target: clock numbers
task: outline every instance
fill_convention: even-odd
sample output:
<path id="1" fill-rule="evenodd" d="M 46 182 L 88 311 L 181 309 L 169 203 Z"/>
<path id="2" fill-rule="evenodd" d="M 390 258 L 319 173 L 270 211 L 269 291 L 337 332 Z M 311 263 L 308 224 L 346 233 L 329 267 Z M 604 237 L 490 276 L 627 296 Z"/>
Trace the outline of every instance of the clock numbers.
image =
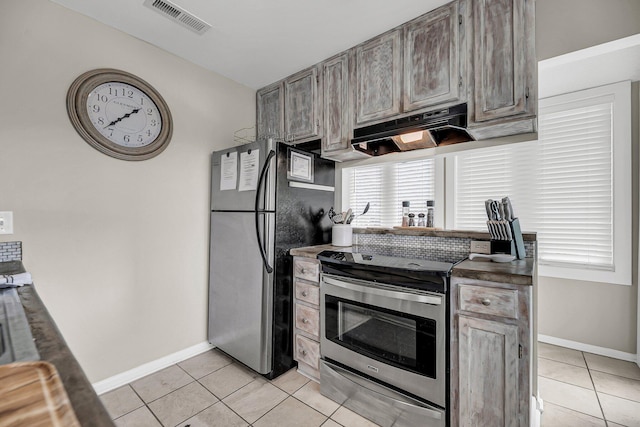
<path id="1" fill-rule="evenodd" d="M 87 110 L 90 119 L 96 130 L 114 144 L 124 147 L 144 147 L 155 141 L 162 129 L 162 123 L 160 113 L 155 103 L 144 92 L 133 86 L 122 82 L 108 82 L 96 86 L 88 95 Z"/>

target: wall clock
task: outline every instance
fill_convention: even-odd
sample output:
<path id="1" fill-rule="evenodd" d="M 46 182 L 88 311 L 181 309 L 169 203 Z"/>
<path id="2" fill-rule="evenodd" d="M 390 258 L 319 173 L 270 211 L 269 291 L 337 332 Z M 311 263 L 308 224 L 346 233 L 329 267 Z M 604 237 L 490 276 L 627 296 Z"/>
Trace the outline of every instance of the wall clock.
<path id="1" fill-rule="evenodd" d="M 161 153 L 169 144 L 172 134 L 172 118 L 168 107 L 163 98 L 150 84 L 130 73 L 113 69 L 95 69 L 82 74 L 72 83 L 67 94 L 67 110 L 72 124 L 85 141 L 98 150 L 115 158 L 132 161 L 149 159 Z"/>

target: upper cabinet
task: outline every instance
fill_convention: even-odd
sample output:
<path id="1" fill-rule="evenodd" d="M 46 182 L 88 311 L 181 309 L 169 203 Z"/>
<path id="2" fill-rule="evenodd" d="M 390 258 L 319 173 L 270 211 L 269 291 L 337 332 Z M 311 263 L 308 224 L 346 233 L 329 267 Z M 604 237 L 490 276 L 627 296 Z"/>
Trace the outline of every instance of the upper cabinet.
<path id="1" fill-rule="evenodd" d="M 287 78 L 284 82 L 284 126 L 285 132 L 284 136 L 286 141 L 301 141 L 318 138 L 320 134 L 320 123 L 321 101 L 318 88 L 319 82 L 317 67 L 312 67 Z"/>
<path id="2" fill-rule="evenodd" d="M 282 138 L 284 135 L 284 111 L 283 86 L 282 81 L 268 86 L 256 92 L 257 134 L 257 138 Z"/>
<path id="3" fill-rule="evenodd" d="M 466 102 L 468 132 L 477 140 L 517 134 L 533 134 L 537 129 L 537 65 L 535 57 L 535 0 L 456 0 L 339 54 L 321 63 L 258 91 L 257 100 L 258 137 L 274 136 L 291 143 L 321 140 L 322 156 L 335 160 L 348 160 L 367 156 L 352 148 L 350 143 L 355 129 L 426 112 L 436 111 Z"/>
<path id="4" fill-rule="evenodd" d="M 356 61 L 355 66 L 356 80 L 355 89 L 356 93 L 355 100 L 356 115 L 355 124 L 359 125 L 379 119 L 387 118 L 396 115 L 401 112 L 401 74 L 402 66 L 401 59 L 402 55 L 401 48 L 401 31 L 398 29 L 384 34 L 356 47 Z"/>
<path id="5" fill-rule="evenodd" d="M 257 128 L 258 138 L 267 138 L 272 137 L 288 142 L 301 142 L 319 138 L 321 129 L 320 123 L 322 98 L 319 89 L 319 79 L 317 67 L 312 67 L 291 76 L 284 80 L 268 86 L 257 91 Z"/>
<path id="6" fill-rule="evenodd" d="M 464 44 L 466 3 L 455 1 L 408 23 L 404 27 L 404 60 L 403 111 L 410 111 L 452 101 L 460 101 L 466 97 L 463 75 L 466 64 L 464 53 L 461 49 Z"/>
<path id="7" fill-rule="evenodd" d="M 537 111 L 537 82 L 534 31 L 534 0 L 473 0 L 473 68 L 468 79 L 473 82 L 473 101 L 469 106 L 470 128 L 477 129 L 474 135 L 480 139 L 508 134 L 508 127 L 514 127 L 514 133 L 534 132 L 536 128 L 535 116 Z"/>

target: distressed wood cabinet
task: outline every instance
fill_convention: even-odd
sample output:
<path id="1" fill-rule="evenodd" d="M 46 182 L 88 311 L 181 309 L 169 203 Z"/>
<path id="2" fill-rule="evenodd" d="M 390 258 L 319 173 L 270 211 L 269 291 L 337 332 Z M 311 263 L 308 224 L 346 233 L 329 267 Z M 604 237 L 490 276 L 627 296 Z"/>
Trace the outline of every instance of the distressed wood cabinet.
<path id="1" fill-rule="evenodd" d="M 353 51 L 348 51 L 327 60 L 322 64 L 323 98 L 323 135 L 321 149 L 322 157 L 337 161 L 344 161 L 367 157 L 366 154 L 351 149 L 350 140 L 353 127 L 352 115 L 353 103 L 351 95 L 351 75 L 350 68 L 353 64 Z"/>
<path id="2" fill-rule="evenodd" d="M 319 138 L 321 130 L 320 122 L 321 112 L 321 93 L 319 90 L 319 77 L 317 67 L 313 67 L 295 74 L 284 80 L 284 137 L 285 141 L 300 142 L 307 140 Z"/>
<path id="3" fill-rule="evenodd" d="M 466 69 L 466 51 L 464 47 L 466 31 L 467 15 L 466 1 L 454 1 L 405 24 L 403 41 L 404 53 L 403 102 L 402 110 L 406 112 L 453 101 L 462 102 L 466 99 L 466 81 L 463 77 Z"/>
<path id="4" fill-rule="evenodd" d="M 356 126 L 396 115 L 401 112 L 401 77 L 402 73 L 401 30 L 395 29 L 360 45 L 356 47 L 355 62 L 355 122 Z"/>
<path id="5" fill-rule="evenodd" d="M 284 135 L 284 98 L 283 94 L 284 90 L 282 81 L 265 87 L 256 92 L 257 138 L 282 138 Z"/>
<path id="6" fill-rule="evenodd" d="M 456 277 L 452 277 L 451 284 L 452 299 L 451 308 L 452 341 L 451 350 L 451 425 L 463 427 L 480 425 L 529 427 L 530 403 L 532 385 L 530 357 L 532 343 L 531 286 L 515 285 Z"/>
<path id="7" fill-rule="evenodd" d="M 320 335 L 319 296 L 319 284 L 320 264 L 318 260 L 311 258 L 293 257 L 294 298 L 294 358 L 298 363 L 298 371 L 304 375 L 319 382 L 319 371 L 320 349 L 319 339 Z"/>
<path id="8" fill-rule="evenodd" d="M 537 111 L 537 81 L 534 32 L 535 22 L 534 0 L 473 0 L 473 69 L 468 79 L 473 82 L 473 101 L 469 106 L 470 129 L 478 128 L 474 136 L 484 139 L 490 137 L 510 134 L 509 127 L 513 128 L 513 133 L 535 132 L 536 128 L 535 116 Z"/>
<path id="9" fill-rule="evenodd" d="M 337 161 L 367 157 L 349 146 L 354 129 L 466 102 L 468 110 L 468 131 L 477 140 L 520 134 L 532 134 L 537 131 L 537 64 L 535 54 L 535 0 L 455 0 L 447 4 L 314 66 L 257 91 L 257 137 L 275 137 L 288 142 L 306 142 L 321 139 L 322 156 Z"/>

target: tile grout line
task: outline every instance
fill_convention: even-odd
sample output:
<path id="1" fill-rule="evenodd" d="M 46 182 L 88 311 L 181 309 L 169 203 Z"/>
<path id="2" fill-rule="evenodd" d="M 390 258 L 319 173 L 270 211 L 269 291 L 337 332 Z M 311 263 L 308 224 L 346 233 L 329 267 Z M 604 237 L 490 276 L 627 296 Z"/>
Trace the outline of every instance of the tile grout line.
<path id="1" fill-rule="evenodd" d="M 608 420 L 607 420 L 603 410 L 599 395 L 594 382 L 593 377 L 591 373 L 591 370 L 584 354 L 582 351 L 580 352 L 582 356 L 588 371 L 589 377 L 593 385 L 593 387 L 599 407 L 602 414 L 602 417 L 605 423 L 605 426 L 608 426 L 609 424 Z"/>

